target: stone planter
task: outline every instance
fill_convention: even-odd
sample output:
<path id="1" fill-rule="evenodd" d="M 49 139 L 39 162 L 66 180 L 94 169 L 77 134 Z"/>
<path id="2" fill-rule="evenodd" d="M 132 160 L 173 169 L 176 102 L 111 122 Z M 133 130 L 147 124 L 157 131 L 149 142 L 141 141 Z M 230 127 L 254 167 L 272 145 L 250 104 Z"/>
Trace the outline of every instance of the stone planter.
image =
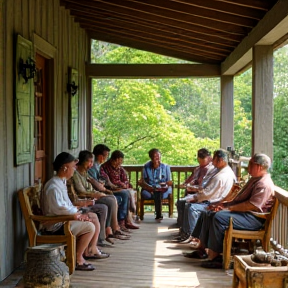
<path id="1" fill-rule="evenodd" d="M 60 250 L 63 249 L 63 246 L 55 245 L 38 245 L 40 246 L 31 247 L 27 249 L 27 267 L 25 272 L 23 276 L 24 287 L 31 288 L 64 288 L 69 287 L 70 282 L 69 271 L 67 265 L 63 262 L 60 261 Z"/>

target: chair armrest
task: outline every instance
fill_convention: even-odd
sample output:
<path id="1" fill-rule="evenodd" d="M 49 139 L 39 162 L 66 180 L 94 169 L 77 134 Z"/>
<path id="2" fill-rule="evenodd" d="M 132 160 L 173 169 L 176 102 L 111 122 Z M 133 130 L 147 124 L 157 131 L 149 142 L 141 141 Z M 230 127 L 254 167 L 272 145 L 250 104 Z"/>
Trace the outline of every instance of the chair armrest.
<path id="1" fill-rule="evenodd" d="M 30 218 L 35 221 L 42 222 L 48 222 L 53 223 L 64 222 L 69 221 L 76 220 L 73 213 L 70 215 L 52 216 L 46 216 L 34 215 L 30 215 Z"/>

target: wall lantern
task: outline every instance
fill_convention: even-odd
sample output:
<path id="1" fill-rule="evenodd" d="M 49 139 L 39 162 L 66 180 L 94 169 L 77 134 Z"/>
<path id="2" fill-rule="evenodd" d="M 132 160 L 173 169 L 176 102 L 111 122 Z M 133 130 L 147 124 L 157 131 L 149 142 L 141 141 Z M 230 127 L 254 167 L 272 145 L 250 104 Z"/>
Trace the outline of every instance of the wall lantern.
<path id="1" fill-rule="evenodd" d="M 19 60 L 19 74 L 23 77 L 25 81 L 24 84 L 26 84 L 27 83 L 29 79 L 33 79 L 35 75 L 36 71 L 36 68 L 35 61 L 31 58 L 29 56 L 25 63 L 24 61 L 21 57 Z"/>
<path id="2" fill-rule="evenodd" d="M 72 96 L 75 96 L 77 94 L 78 88 L 78 87 L 75 83 L 75 81 L 71 81 L 73 82 L 67 84 L 67 90 L 70 94 L 71 93 Z"/>

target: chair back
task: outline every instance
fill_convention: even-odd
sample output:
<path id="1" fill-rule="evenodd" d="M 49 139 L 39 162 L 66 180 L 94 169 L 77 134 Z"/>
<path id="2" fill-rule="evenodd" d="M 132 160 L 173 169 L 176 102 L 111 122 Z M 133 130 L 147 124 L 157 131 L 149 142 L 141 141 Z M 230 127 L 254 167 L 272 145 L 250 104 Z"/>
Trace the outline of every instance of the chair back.
<path id="1" fill-rule="evenodd" d="M 23 189 L 22 189 L 18 192 L 18 196 L 22 212 L 25 222 L 28 234 L 29 240 L 29 245 L 31 246 L 35 246 L 36 244 L 36 237 L 38 233 L 39 225 L 36 225 L 34 221 L 32 220 L 31 216 L 34 215 L 42 215 L 42 211 L 40 207 L 39 195 L 41 188 L 38 187 L 40 186 L 30 186 L 32 187 L 27 187 Z"/>
<path id="2" fill-rule="evenodd" d="M 279 204 L 279 200 L 275 197 L 275 201 L 273 205 L 269 214 L 267 215 L 264 228 L 265 231 L 264 238 L 265 239 L 264 242 L 266 246 L 266 250 L 264 251 L 267 251 L 270 238 L 271 229 L 272 223 L 273 220 L 276 215 L 278 208 Z"/>

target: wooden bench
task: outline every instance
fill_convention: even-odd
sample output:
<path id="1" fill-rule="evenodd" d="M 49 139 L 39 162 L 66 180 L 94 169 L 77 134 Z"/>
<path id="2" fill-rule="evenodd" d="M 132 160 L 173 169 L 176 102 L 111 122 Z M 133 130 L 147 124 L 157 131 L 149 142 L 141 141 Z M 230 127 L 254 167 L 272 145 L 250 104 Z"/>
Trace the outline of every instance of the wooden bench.
<path id="1" fill-rule="evenodd" d="M 69 273 L 71 274 L 74 272 L 76 263 L 76 240 L 70 229 L 70 220 L 74 220 L 74 215 L 60 216 L 43 216 L 40 206 L 40 189 L 36 186 L 32 186 L 23 189 L 18 192 L 18 196 L 20 203 L 22 213 L 24 217 L 29 240 L 29 246 L 32 247 L 43 244 L 64 244 L 66 247 L 66 263 L 69 268 Z M 64 222 L 64 235 L 42 235 L 39 229 L 41 223 L 52 223 Z"/>

